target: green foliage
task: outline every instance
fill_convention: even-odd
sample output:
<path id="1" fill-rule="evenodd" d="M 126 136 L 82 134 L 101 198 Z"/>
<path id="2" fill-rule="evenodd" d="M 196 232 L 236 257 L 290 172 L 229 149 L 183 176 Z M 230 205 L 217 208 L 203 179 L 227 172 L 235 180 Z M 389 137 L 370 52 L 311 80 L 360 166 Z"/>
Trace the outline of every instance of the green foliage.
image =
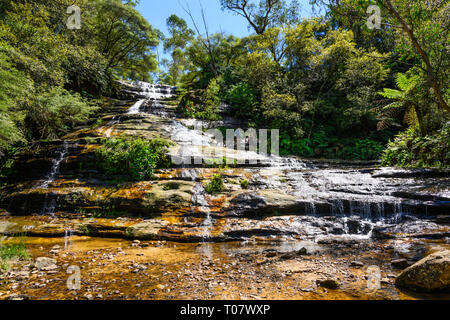
<path id="1" fill-rule="evenodd" d="M 77 123 L 86 121 L 96 109 L 96 98 L 102 95 L 110 95 L 117 92 L 117 84 L 113 81 L 121 77 L 151 81 L 149 72 L 156 70 L 156 59 L 153 51 L 158 44 L 159 32 L 150 25 L 135 8 L 135 1 L 107 0 L 63 0 L 59 1 L 45 0 L 3 0 L 0 8 L 0 159 L 4 156 L 6 150 L 13 146 L 20 146 L 24 143 L 40 139 L 54 139 L 66 133 Z M 73 31 L 66 27 L 67 18 L 66 9 L 72 5 L 78 5 L 82 11 L 82 29 Z"/>
<path id="2" fill-rule="evenodd" d="M 235 85 L 232 85 L 225 95 L 225 100 L 233 107 L 234 111 L 234 115 L 240 118 L 251 118 L 254 114 L 256 108 L 257 110 L 258 102 L 256 96 L 251 88 L 247 83 L 241 82 Z"/>
<path id="3" fill-rule="evenodd" d="M 222 175 L 220 174 L 215 174 L 212 178 L 210 182 L 206 185 L 205 189 L 208 194 L 211 194 L 223 192 L 225 189 L 225 188 Z"/>
<path id="4" fill-rule="evenodd" d="M 0 271 L 5 271 L 9 268 L 8 261 L 16 259 L 23 260 L 29 260 L 29 254 L 26 248 L 23 235 L 19 236 L 19 244 L 3 244 L 0 238 Z"/>
<path id="5" fill-rule="evenodd" d="M 329 136 L 322 131 L 313 134 L 311 138 L 304 138 L 295 140 L 290 138 L 288 135 L 282 135 L 280 142 L 280 153 L 283 155 L 295 155 L 303 157 L 333 158 L 353 160 L 377 160 L 384 149 L 384 145 L 382 142 L 368 138 L 351 138 L 341 139 L 337 137 Z"/>
<path id="6" fill-rule="evenodd" d="M 37 137 L 43 138 L 56 138 L 61 134 L 66 133 L 78 123 L 87 121 L 89 116 L 99 108 L 85 100 L 77 93 L 71 93 L 60 87 L 53 87 L 48 90 L 36 96 L 32 104 L 28 107 L 29 111 L 26 120 L 30 128 Z"/>
<path id="7" fill-rule="evenodd" d="M 160 139 L 154 139 L 149 141 L 140 139 L 131 140 L 119 139 L 107 139 L 103 141 L 104 146 L 96 150 L 96 154 L 98 162 L 98 168 L 108 174 L 119 174 L 128 175 L 131 179 L 141 180 L 153 178 L 154 169 L 158 168 L 166 168 L 170 166 L 171 162 L 166 154 L 172 143 L 166 140 Z"/>
<path id="8" fill-rule="evenodd" d="M 388 166 L 411 167 L 431 167 L 450 168 L 450 122 L 447 122 L 441 129 L 430 135 L 422 136 L 418 130 L 413 127 L 400 134 L 391 142 L 388 145 L 382 156 L 382 165 Z"/>
<path id="9" fill-rule="evenodd" d="M 249 185 L 249 181 L 245 179 L 243 180 L 241 180 L 240 184 L 242 189 L 248 189 Z"/>
<path id="10" fill-rule="evenodd" d="M 103 55 L 107 61 L 106 70 L 112 69 L 116 75 L 126 78 L 132 78 L 144 81 L 151 81 L 149 72 L 156 70 L 157 65 L 156 56 L 152 51 L 159 43 L 160 33 L 150 25 L 148 21 L 136 10 L 134 1 L 110 0 L 102 0 L 93 2 L 93 8 L 96 14 L 93 18 L 94 28 L 94 32 L 99 50 Z"/>
<path id="11" fill-rule="evenodd" d="M 426 134 L 426 129 L 424 124 L 423 113 L 420 103 L 423 99 L 425 93 L 421 89 L 421 80 L 419 75 L 410 72 L 411 76 L 405 74 L 399 73 L 396 79 L 396 83 L 400 90 L 386 88 L 381 92 L 379 94 L 384 97 L 391 100 L 396 100 L 384 107 L 380 114 L 380 121 L 378 125 L 379 130 L 389 126 L 395 118 L 395 116 L 402 115 L 405 123 L 412 127 L 417 125 L 420 129 L 422 134 Z"/>
<path id="12" fill-rule="evenodd" d="M 177 190 L 180 188 L 180 184 L 175 182 L 168 182 L 170 183 L 166 183 L 163 187 L 163 189 L 164 191 Z"/>
<path id="13" fill-rule="evenodd" d="M 165 83 L 172 85 L 178 85 L 186 70 L 191 66 L 185 51 L 188 43 L 193 40 L 194 34 L 193 30 L 189 29 L 185 20 L 175 15 L 171 15 L 167 20 L 167 24 L 171 37 L 164 39 L 164 52 L 171 52 L 172 61 L 164 61 L 164 63 L 167 67 L 168 71 L 161 76 L 161 80 Z"/>
<path id="14" fill-rule="evenodd" d="M 181 113 L 183 116 L 195 118 L 203 120 L 207 120 L 216 121 L 221 119 L 219 114 L 220 98 L 219 94 L 220 92 L 220 87 L 218 83 L 217 79 L 212 79 L 210 83 L 205 90 L 186 91 L 186 92 L 181 94 L 181 98 L 177 111 Z"/>

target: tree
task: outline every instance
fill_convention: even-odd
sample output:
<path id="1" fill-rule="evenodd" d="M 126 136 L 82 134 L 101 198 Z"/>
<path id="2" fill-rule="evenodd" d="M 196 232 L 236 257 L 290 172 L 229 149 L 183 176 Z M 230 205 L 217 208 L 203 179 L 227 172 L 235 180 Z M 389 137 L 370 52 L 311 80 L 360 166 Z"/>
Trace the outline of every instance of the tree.
<path id="1" fill-rule="evenodd" d="M 433 27 L 434 32 L 440 33 L 441 31 L 439 27 L 433 26 L 436 22 L 431 25 L 422 22 L 423 16 L 426 20 L 431 19 L 429 11 L 441 9 L 442 5 L 448 7 L 449 3 L 445 4 L 445 1 L 436 1 L 436 4 L 429 4 L 421 0 L 415 1 L 412 4 L 410 0 L 396 0 L 397 4 L 400 10 L 394 6 L 391 0 L 379 0 L 378 2 L 386 7 L 388 10 L 395 18 L 409 38 L 415 49 L 422 59 L 425 66 L 429 84 L 433 89 L 436 96 L 439 102 L 439 106 L 445 111 L 450 112 L 450 108 L 447 103 L 441 90 L 441 86 L 438 78 L 437 78 L 435 69 L 432 64 L 425 45 L 420 43 L 415 31 L 414 27 L 417 23 L 414 18 L 422 18 L 419 20 L 422 28 Z M 406 16 L 410 22 L 408 23 L 406 19 L 401 16 L 401 10 L 404 11 Z M 418 30 L 419 34 L 425 30 Z"/>
<path id="2" fill-rule="evenodd" d="M 448 18 L 448 11 L 449 5 L 447 1 L 438 0 L 434 1 L 412 0 L 376 0 L 375 2 L 383 9 L 384 18 L 388 21 L 384 23 L 394 35 L 396 40 L 395 50 L 402 55 L 401 60 L 411 60 L 412 65 L 422 69 L 425 73 L 427 79 L 428 87 L 432 90 L 441 109 L 450 112 L 450 108 L 442 91 L 442 87 L 448 87 L 448 74 L 442 72 L 443 69 L 448 68 L 448 51 L 445 46 L 448 41 L 448 32 L 446 32 L 450 26 Z M 366 0 L 313 0 L 312 2 L 316 4 L 318 3 L 327 5 L 330 10 L 340 9 L 340 12 L 348 10 L 359 12 L 364 12 L 372 1 Z M 362 25 L 365 20 L 364 19 L 359 19 Z M 363 18 L 360 14 L 358 18 Z M 404 41 L 406 38 L 408 42 Z"/>
<path id="3" fill-rule="evenodd" d="M 250 27 L 259 35 L 264 34 L 267 28 L 274 26 L 278 26 L 295 22 L 298 22 L 298 18 L 299 6 L 297 1 L 291 1 L 289 7 L 284 0 L 260 0 L 258 4 L 251 0 L 221 0 L 222 10 L 229 10 L 245 18 L 248 22 Z"/>
<path id="4" fill-rule="evenodd" d="M 393 117 L 400 113 L 404 113 L 404 122 L 411 126 L 419 126 L 422 136 L 425 136 L 426 132 L 423 121 L 423 113 L 419 105 L 421 98 L 420 99 L 421 94 L 419 91 L 420 86 L 418 84 L 421 80 L 419 76 L 415 75 L 408 76 L 408 75 L 399 73 L 397 76 L 396 83 L 400 90 L 386 88 L 381 92 L 379 94 L 384 97 L 395 101 L 384 107 L 381 113 L 381 120 L 378 126 L 379 130 L 383 129 L 391 123 Z"/>
<path id="5" fill-rule="evenodd" d="M 172 62 L 165 61 L 166 66 L 168 67 L 168 71 L 164 78 L 165 82 L 172 85 L 177 85 L 180 81 L 185 72 L 189 66 L 189 61 L 187 60 L 185 51 L 187 46 L 194 38 L 194 31 L 188 28 L 186 21 L 175 15 L 171 15 L 167 20 L 167 24 L 171 38 L 164 38 L 164 48 L 165 52 L 171 51 Z"/>
<path id="6" fill-rule="evenodd" d="M 95 5 L 96 13 L 94 22 L 99 50 L 107 60 L 106 71 L 113 69 L 117 75 L 127 78 L 133 76 L 142 80 L 149 80 L 149 72 L 156 70 L 157 64 L 156 56 L 152 52 L 159 43 L 159 32 L 151 26 L 148 22 L 135 8 L 136 3 L 132 2 L 124 3 L 120 0 L 96 0 Z"/>
<path id="7" fill-rule="evenodd" d="M 20 103 L 25 99 L 27 94 L 32 90 L 32 81 L 22 73 L 13 67 L 7 56 L 3 50 L 0 50 L 0 159 L 1 159 L 10 146 L 19 142 L 24 142 L 24 134 L 17 126 L 17 124 L 23 116 L 20 111 Z M 0 48 L 4 48 L 8 45 L 3 42 L 0 42 Z"/>

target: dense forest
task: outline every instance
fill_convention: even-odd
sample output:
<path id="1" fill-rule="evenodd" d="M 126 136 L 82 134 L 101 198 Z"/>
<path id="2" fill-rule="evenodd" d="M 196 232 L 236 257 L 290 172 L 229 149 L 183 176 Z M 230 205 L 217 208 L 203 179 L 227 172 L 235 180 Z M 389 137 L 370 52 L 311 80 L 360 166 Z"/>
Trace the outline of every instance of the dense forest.
<path id="1" fill-rule="evenodd" d="M 104 0 L 2 0 L 0 5 L 0 155 L 2 171 L 6 172 L 13 155 L 32 142 L 58 138 L 69 132 L 78 124 L 90 120 L 119 90 L 117 80 L 123 79 L 162 83 L 177 86 L 179 92 L 178 111 L 185 116 L 214 121 L 221 117 L 219 110 L 220 104 L 228 104 L 228 115 L 248 121 L 252 127 L 281 129 L 281 154 L 305 157 L 362 160 L 382 159 L 382 163 L 389 166 L 448 167 L 450 163 L 449 52 L 449 3 L 444 0 L 426 1 L 418 0 L 311 0 L 313 7 L 323 14 L 314 18 L 302 19 L 297 1 L 278 0 L 221 0 L 222 9 L 246 18 L 251 35 L 242 39 L 226 33 L 212 33 L 206 26 L 204 12 L 202 21 L 197 21 L 187 5 L 185 19 L 174 15 L 167 18 L 169 34 L 165 35 L 150 24 L 136 9 L 138 1 Z M 80 31 L 66 28 L 68 7 L 75 4 L 81 8 L 83 21 Z M 382 21 L 379 29 L 369 29 L 367 8 L 372 4 L 380 6 Z M 158 60 L 156 50 L 161 42 L 169 59 Z"/>

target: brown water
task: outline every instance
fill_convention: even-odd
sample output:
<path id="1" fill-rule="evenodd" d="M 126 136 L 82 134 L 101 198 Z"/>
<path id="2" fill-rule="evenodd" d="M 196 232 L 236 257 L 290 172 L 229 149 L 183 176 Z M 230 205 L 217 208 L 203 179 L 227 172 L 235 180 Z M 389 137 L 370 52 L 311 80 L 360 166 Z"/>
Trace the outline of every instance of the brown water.
<path id="1" fill-rule="evenodd" d="M 281 242 L 257 241 L 246 243 L 215 243 L 185 244 L 161 242 L 148 242 L 137 245 L 124 240 L 83 237 L 70 237 L 66 251 L 64 238 L 23 238 L 32 257 L 46 256 L 56 258 L 58 267 L 56 271 L 38 271 L 29 267 L 30 262 L 17 262 L 12 266 L 17 270 L 30 270 L 29 277 L 24 279 L 10 274 L 0 281 L 0 299 L 13 294 L 23 294 L 32 299 L 52 300 L 57 299 L 195 299 L 282 299 L 309 300 L 386 299 L 449 298 L 449 296 L 419 296 L 399 291 L 393 284 L 394 277 L 400 272 L 391 268 L 388 262 L 392 257 L 392 242 L 365 244 L 366 249 L 343 247 L 322 247 L 313 242 L 285 241 Z M 367 290 L 366 269 L 370 265 L 380 266 L 382 282 L 380 290 L 372 291 Z M 66 273 L 67 268 L 74 265 L 81 268 L 81 289 L 77 291 L 68 290 L 66 282 L 70 275 Z M 337 291 L 317 287 L 315 281 L 321 278 L 333 278 L 342 284 Z M 283 258 L 283 253 L 296 251 L 304 247 L 314 255 Z M 427 250 L 448 245 L 438 242 L 428 241 Z M 350 262 L 356 260 L 362 262 L 364 267 L 352 267 Z M 56 255 L 48 252 L 57 244 L 61 247 Z M 16 243 L 19 239 L 10 239 L 6 243 Z"/>

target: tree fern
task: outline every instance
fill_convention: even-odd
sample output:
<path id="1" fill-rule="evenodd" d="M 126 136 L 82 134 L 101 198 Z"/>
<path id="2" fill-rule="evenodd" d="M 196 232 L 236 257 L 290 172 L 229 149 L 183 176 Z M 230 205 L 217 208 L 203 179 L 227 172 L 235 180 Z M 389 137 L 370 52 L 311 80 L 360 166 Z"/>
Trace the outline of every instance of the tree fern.
<path id="1" fill-rule="evenodd" d="M 412 127 L 419 126 L 423 134 L 424 130 L 420 108 L 417 103 L 418 98 L 417 93 L 420 83 L 420 77 L 416 75 L 409 76 L 400 72 L 396 78 L 396 83 L 399 89 L 400 90 L 394 89 L 386 88 L 381 92 L 378 93 L 385 98 L 395 101 L 383 107 L 379 117 L 380 121 L 378 124 L 378 129 L 381 130 L 386 128 L 394 123 L 394 118 L 403 112 L 403 122 Z"/>

